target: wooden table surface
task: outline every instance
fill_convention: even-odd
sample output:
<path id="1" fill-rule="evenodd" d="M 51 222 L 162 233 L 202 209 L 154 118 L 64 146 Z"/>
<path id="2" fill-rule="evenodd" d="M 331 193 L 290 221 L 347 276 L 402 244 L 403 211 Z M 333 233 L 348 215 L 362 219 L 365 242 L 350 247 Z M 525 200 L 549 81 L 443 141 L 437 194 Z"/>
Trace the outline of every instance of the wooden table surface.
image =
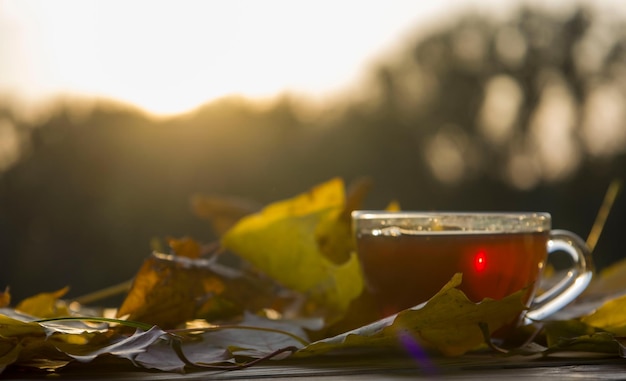
<path id="1" fill-rule="evenodd" d="M 184 374 L 146 371 L 129 366 L 109 366 L 102 364 L 65 369 L 57 374 L 27 373 L 11 370 L 0 375 L 0 379 L 33 380 L 125 380 L 133 381 L 152 380 L 162 381 L 195 380 L 253 380 L 257 379 L 278 380 L 321 380 L 325 381 L 338 380 L 402 380 L 406 379 L 419 380 L 441 379 L 460 380 L 529 380 L 542 379 L 626 380 L 626 358 L 607 358 L 576 357 L 560 358 L 548 358 L 530 360 L 526 358 L 510 358 L 488 355 L 467 356 L 451 359 L 438 358 L 419 361 L 403 356 L 396 355 L 352 356 L 333 356 L 311 359 L 268 361 L 243 370 L 221 371 L 192 370 Z"/>

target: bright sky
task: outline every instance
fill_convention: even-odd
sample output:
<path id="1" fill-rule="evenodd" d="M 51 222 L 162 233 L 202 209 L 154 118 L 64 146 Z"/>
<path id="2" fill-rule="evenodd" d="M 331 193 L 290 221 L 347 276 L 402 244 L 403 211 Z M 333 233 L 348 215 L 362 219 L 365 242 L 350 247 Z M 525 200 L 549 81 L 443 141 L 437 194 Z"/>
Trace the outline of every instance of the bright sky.
<path id="1" fill-rule="evenodd" d="M 356 81 L 363 72 L 369 60 L 390 49 L 410 31 L 422 25 L 431 25 L 437 17 L 453 14 L 461 8 L 500 9 L 513 2 L 497 0 L 439 0 L 435 1 L 405 0 L 319 0 L 311 1 L 267 0 L 191 1 L 55 0 L 0 0 L 0 95 L 9 95 L 23 101 L 39 101 L 58 94 L 82 95 L 111 98 L 130 103 L 155 114 L 168 114 L 186 111 L 217 97 L 232 94 L 261 97 L 286 90 L 315 96 L 341 89 Z"/>

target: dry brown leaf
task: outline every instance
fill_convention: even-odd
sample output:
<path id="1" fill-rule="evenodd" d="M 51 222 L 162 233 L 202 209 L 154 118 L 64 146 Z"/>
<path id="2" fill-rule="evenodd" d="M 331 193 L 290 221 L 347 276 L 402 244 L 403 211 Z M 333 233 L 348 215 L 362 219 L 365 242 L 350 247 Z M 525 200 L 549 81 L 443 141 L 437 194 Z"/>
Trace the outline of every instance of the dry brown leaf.
<path id="1" fill-rule="evenodd" d="M 11 301 L 11 297 L 8 286 L 7 288 L 6 286 L 5 291 L 1 292 L 0 293 L 0 308 L 3 308 L 9 306 Z"/>
<path id="2" fill-rule="evenodd" d="M 163 328 L 171 328 L 176 327 L 194 318 L 221 319 L 231 318 L 240 314 L 245 310 L 256 311 L 266 308 L 273 308 L 281 312 L 283 308 L 288 308 L 293 302 L 294 296 L 277 292 L 276 284 L 270 279 L 251 272 L 245 272 L 226 267 L 205 259 L 195 259 L 155 253 L 145 261 L 135 277 L 131 289 L 118 312 L 119 317 L 128 315 L 128 319 L 157 325 Z"/>
<path id="3" fill-rule="evenodd" d="M 221 236 L 244 216 L 251 214 L 261 209 L 262 206 L 252 201 L 238 197 L 214 195 L 194 195 L 191 200 L 192 209 L 196 215 L 209 221 L 215 233 L 219 236 Z"/>
<path id="4" fill-rule="evenodd" d="M 154 254 L 145 260 L 134 280 L 130 291 L 118 312 L 118 317 L 129 315 L 129 319 L 157 325 L 163 328 L 169 328 L 174 327 L 194 317 L 198 309 L 205 303 L 208 298 L 223 292 L 224 286 L 220 279 L 208 269 L 199 265 L 191 260 L 183 257 L 179 258 L 160 254 Z"/>
<path id="5" fill-rule="evenodd" d="M 193 259 L 198 258 L 202 255 L 202 251 L 201 246 L 198 242 L 193 239 L 189 237 L 184 237 L 179 239 L 173 238 L 168 238 L 168 244 L 174 253 L 178 256 L 185 257 Z"/>

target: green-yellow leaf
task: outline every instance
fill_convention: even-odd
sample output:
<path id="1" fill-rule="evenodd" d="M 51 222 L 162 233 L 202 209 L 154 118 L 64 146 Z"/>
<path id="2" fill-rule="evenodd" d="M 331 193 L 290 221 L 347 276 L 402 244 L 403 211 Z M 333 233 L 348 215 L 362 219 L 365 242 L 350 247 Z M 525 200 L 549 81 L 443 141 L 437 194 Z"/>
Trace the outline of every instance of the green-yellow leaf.
<path id="1" fill-rule="evenodd" d="M 548 347 L 553 347 L 559 345 L 564 340 L 570 340 L 579 337 L 593 335 L 597 330 L 593 327 L 578 320 L 571 320 L 567 320 L 549 321 L 544 323 L 544 330 Z"/>
<path id="2" fill-rule="evenodd" d="M 21 321 L 0 313 L 0 338 L 4 339 L 9 338 L 28 336 L 45 336 L 45 329 L 39 323 Z"/>
<path id="3" fill-rule="evenodd" d="M 0 373 L 8 366 L 18 361 L 19 356 L 23 349 L 21 341 L 27 338 L 37 341 L 43 341 L 46 337 L 44 328 L 38 324 L 33 322 L 25 322 L 0 314 Z"/>
<path id="4" fill-rule="evenodd" d="M 582 318 L 581 321 L 587 324 L 613 333 L 619 336 L 626 336 L 626 295 L 610 300 L 604 304 L 594 312 L 591 314 Z"/>
<path id="5" fill-rule="evenodd" d="M 595 275 L 588 287 L 581 296 L 581 298 L 600 298 L 621 293 L 626 289 L 626 259 L 623 259 L 602 270 L 599 274 Z"/>
<path id="6" fill-rule="evenodd" d="M 14 339 L 10 339 L 0 338 L 0 373 L 8 366 L 16 362 L 18 358 L 19 354 L 21 350 L 21 346 L 18 340 Z"/>
<path id="7" fill-rule="evenodd" d="M 244 258 L 266 274 L 286 287 L 305 293 L 313 299 L 335 311 L 344 311 L 352 300 L 361 293 L 363 285 L 359 264 L 355 254 L 350 254 L 346 262 L 338 265 L 329 260 L 322 251 L 319 240 L 320 229 L 342 217 L 346 201 L 344 185 L 341 179 L 335 178 L 293 198 L 271 204 L 258 213 L 243 218 L 223 236 L 222 242 L 223 246 Z M 351 239 L 349 230 L 341 230 L 345 240 Z M 342 246 L 333 244 L 333 248 Z"/>
<path id="8" fill-rule="evenodd" d="M 485 341 L 479 324 L 486 324 L 491 333 L 514 321 L 525 309 L 522 299 L 526 290 L 521 290 L 498 301 L 490 299 L 486 299 L 479 303 L 471 302 L 458 287 L 462 278 L 461 274 L 456 274 L 446 286 L 426 303 L 422 308 L 405 310 L 394 316 L 337 336 L 315 342 L 303 349 L 297 354 L 303 356 L 317 354 L 333 350 L 360 347 L 385 347 L 402 345 L 408 340 L 426 348 L 438 351 L 448 356 L 458 356 L 478 347 Z"/>
<path id="9" fill-rule="evenodd" d="M 561 355 L 565 352 L 580 352 L 598 355 L 614 355 L 618 353 L 619 344 L 612 333 L 601 330 L 585 323 L 575 319 L 567 320 L 549 321 L 544 323 L 544 330 L 548 348 L 542 353 L 545 355 Z"/>

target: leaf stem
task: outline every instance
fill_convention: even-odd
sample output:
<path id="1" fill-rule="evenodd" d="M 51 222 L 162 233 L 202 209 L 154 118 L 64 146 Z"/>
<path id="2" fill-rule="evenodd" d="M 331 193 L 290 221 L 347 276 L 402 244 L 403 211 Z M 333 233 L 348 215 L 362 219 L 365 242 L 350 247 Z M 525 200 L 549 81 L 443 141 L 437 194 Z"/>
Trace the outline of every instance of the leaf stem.
<path id="1" fill-rule="evenodd" d="M 598 241 L 612 207 L 622 185 L 622 179 L 614 179 L 609 186 L 606 193 L 602 204 L 599 210 L 591 230 L 586 241 L 587 245 L 592 253 L 593 252 Z"/>
<path id="2" fill-rule="evenodd" d="M 169 330 L 166 332 L 175 334 L 184 333 L 190 333 L 200 331 L 208 332 L 229 329 L 241 329 L 261 331 L 282 334 L 290 337 L 297 341 L 304 346 L 308 346 L 309 341 L 289 332 L 283 330 L 265 327 L 252 326 L 240 325 L 219 325 L 219 326 L 192 328 L 179 329 Z"/>
<path id="3" fill-rule="evenodd" d="M 129 291 L 132 285 L 133 280 L 132 279 L 94 292 L 84 295 L 78 297 L 73 300 L 81 304 L 90 304 L 97 301 L 110 297 L 118 295 Z"/>
<path id="4" fill-rule="evenodd" d="M 188 359 L 184 353 L 180 340 L 172 340 L 171 342 L 174 350 L 177 355 L 187 366 L 199 368 L 218 370 L 239 370 L 247 368 L 274 357 L 285 352 L 294 352 L 298 350 L 298 348 L 294 346 L 290 346 L 278 349 L 262 357 L 243 363 L 232 365 L 221 365 L 202 363 L 203 362 L 195 363 Z"/>
<path id="5" fill-rule="evenodd" d="M 136 321 L 116 319 L 112 318 L 98 317 L 78 317 L 70 316 L 68 317 L 59 317 L 36 320 L 33 322 L 38 323 L 43 323 L 59 321 L 86 321 L 104 323 L 113 323 L 134 328 L 140 329 L 146 331 L 150 330 L 153 326 L 152 325 Z"/>

